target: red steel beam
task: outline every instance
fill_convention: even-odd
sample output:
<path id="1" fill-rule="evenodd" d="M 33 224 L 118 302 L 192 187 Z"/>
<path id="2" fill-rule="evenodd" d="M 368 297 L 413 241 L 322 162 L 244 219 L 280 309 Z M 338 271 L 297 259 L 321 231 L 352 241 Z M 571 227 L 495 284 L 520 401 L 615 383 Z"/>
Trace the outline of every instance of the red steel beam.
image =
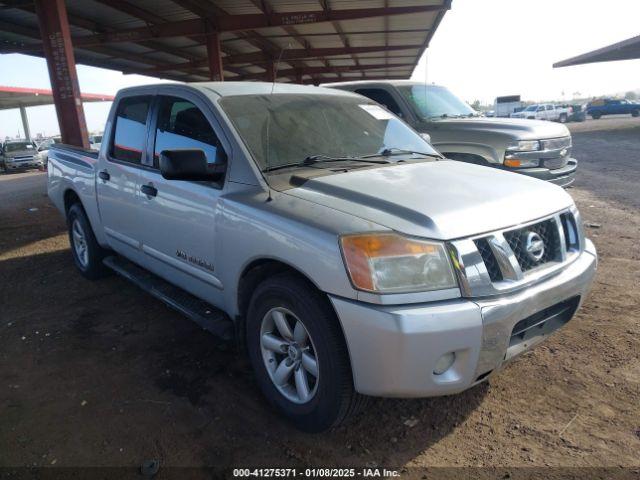
<path id="1" fill-rule="evenodd" d="M 86 46 L 104 43 L 131 42 L 138 42 L 151 39 L 181 36 L 204 35 L 208 34 L 207 22 L 212 21 L 218 32 L 234 32 L 251 30 L 268 27 L 300 25 L 304 24 L 361 19 L 394 15 L 404 15 L 440 11 L 447 8 L 439 5 L 415 6 L 338 10 L 325 10 L 281 13 L 230 15 L 211 15 L 208 20 L 201 18 L 177 21 L 143 27 L 132 28 L 75 38 L 74 43 L 78 46 Z"/>
<path id="2" fill-rule="evenodd" d="M 337 78 L 327 78 L 319 77 L 303 82 L 305 84 L 312 84 L 317 85 L 321 83 L 333 83 L 345 81 L 372 80 L 391 80 L 396 79 L 403 80 L 409 78 L 410 75 L 382 75 L 368 76 L 363 75 L 359 76 L 355 76 L 345 77 L 343 79 Z"/>
<path id="3" fill-rule="evenodd" d="M 422 47 L 419 45 L 404 45 L 402 46 L 391 46 L 387 47 L 383 46 L 355 47 L 346 48 L 336 47 L 326 48 L 292 49 L 286 50 L 283 56 L 283 62 L 287 62 L 290 60 L 311 59 L 315 59 L 319 57 L 325 57 L 385 51 L 396 51 L 416 49 Z M 251 53 L 231 55 L 223 58 L 226 65 L 233 64 L 253 64 L 268 63 L 273 61 L 272 57 L 261 52 L 255 52 Z M 207 66 L 206 61 L 191 61 L 193 62 L 175 63 L 151 68 L 145 71 L 149 74 L 165 71 L 189 69 L 198 68 Z"/>
<path id="4" fill-rule="evenodd" d="M 210 78 L 214 81 L 223 81 L 224 79 L 222 55 L 220 47 L 220 37 L 218 32 L 214 32 L 206 37 L 206 43 Z"/>
<path id="5" fill-rule="evenodd" d="M 43 46 L 52 88 L 55 106 L 63 142 L 72 145 L 89 148 L 86 124 L 76 69 L 75 61 L 66 9 L 64 0 L 35 0 L 36 11 L 42 38 L 45 39 Z"/>
<path id="6" fill-rule="evenodd" d="M 313 76 L 319 74 L 335 73 L 336 74 L 347 72 L 374 70 L 392 70 L 396 68 L 402 68 L 413 67 L 413 63 L 405 63 L 401 64 L 385 64 L 363 65 L 331 66 L 293 68 L 280 70 L 276 73 L 278 77 L 290 77 L 298 79 L 305 75 Z M 242 75 L 237 79 L 242 80 L 253 80 L 266 78 L 264 72 L 254 73 Z"/>

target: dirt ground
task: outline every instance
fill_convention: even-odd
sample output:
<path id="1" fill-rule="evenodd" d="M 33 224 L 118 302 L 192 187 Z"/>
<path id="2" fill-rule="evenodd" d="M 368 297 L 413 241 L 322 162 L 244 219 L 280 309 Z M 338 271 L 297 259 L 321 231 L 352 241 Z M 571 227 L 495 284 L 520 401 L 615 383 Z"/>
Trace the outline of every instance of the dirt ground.
<path id="1" fill-rule="evenodd" d="M 45 197 L 45 175 L 38 173 L 0 176 L 0 467 L 65 466 L 126 466 L 133 472 L 146 459 L 159 459 L 162 469 L 168 466 L 202 467 L 289 466 L 384 466 L 408 469 L 427 466 L 504 467 L 634 467 L 640 473 L 640 149 L 640 118 L 611 121 L 610 131 L 604 118 L 597 127 L 574 133 L 575 156 L 580 160 L 578 181 L 569 192 L 576 200 L 601 257 L 597 278 L 587 302 L 572 322 L 540 347 L 524 355 L 489 382 L 457 396 L 420 400 L 378 400 L 351 424 L 318 436 L 300 433 L 281 420 L 264 402 L 245 361 L 192 323 L 116 276 L 93 283 L 82 278 L 72 265 L 63 219 Z M 570 127 L 578 131 L 593 122 Z"/>

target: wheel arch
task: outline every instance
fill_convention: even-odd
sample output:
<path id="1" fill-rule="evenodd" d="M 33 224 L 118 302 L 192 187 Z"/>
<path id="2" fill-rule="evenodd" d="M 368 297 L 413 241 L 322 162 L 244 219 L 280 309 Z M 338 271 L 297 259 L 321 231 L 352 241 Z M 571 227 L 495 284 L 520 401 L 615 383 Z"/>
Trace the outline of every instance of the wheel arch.
<path id="1" fill-rule="evenodd" d="M 252 259 L 243 269 L 238 280 L 236 292 L 236 308 L 238 313 L 237 317 L 244 318 L 247 312 L 252 293 L 258 285 L 267 279 L 271 276 L 282 273 L 291 273 L 298 276 L 319 292 L 323 292 L 314 281 L 306 274 L 290 264 L 279 259 L 266 257 Z"/>
<path id="2" fill-rule="evenodd" d="M 63 200 L 64 208 L 65 215 L 68 214 L 69 210 L 74 203 L 79 203 L 85 212 L 84 206 L 80 197 L 73 188 L 67 188 L 64 192 L 63 196 Z"/>

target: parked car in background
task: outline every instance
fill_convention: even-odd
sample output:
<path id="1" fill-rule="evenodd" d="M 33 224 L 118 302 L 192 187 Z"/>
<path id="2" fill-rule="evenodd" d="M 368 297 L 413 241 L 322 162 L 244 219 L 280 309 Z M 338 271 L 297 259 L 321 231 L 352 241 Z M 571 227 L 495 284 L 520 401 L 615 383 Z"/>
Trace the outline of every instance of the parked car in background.
<path id="1" fill-rule="evenodd" d="M 629 114 L 634 117 L 640 116 L 640 103 L 622 99 L 598 99 L 588 103 L 586 113 L 594 119 L 598 119 L 605 115 L 624 114 Z"/>
<path id="2" fill-rule="evenodd" d="M 339 424 L 364 407 L 367 396 L 422 397 L 454 394 L 478 384 L 569 322 L 587 295 L 597 265 L 595 246 L 584 236 L 581 219 L 572 198 L 559 187 L 524 176 L 444 159 L 416 131 L 378 104 L 359 95 L 334 89 L 259 82 L 213 82 L 135 87 L 120 92 L 113 103 L 101 151 L 54 145 L 49 154 L 48 195 L 66 218 L 74 263 L 84 276 L 94 280 L 111 268 L 210 330 L 244 344 L 261 390 L 273 406 L 303 430 L 320 431 Z"/>
<path id="3" fill-rule="evenodd" d="M 569 108 L 569 115 L 568 122 L 582 122 L 586 120 L 586 105 L 576 104 L 571 105 L 567 105 L 567 108 Z"/>
<path id="4" fill-rule="evenodd" d="M 45 140 L 41 142 L 38 146 L 38 151 L 40 154 L 44 165 L 46 166 L 48 162 L 48 153 L 51 146 L 57 143 L 62 143 L 61 136 L 52 137 Z"/>
<path id="5" fill-rule="evenodd" d="M 537 122 L 519 119 L 483 117 L 445 87 L 401 80 L 397 81 L 368 81 L 327 84 L 332 88 L 351 91 L 372 99 L 403 119 L 413 128 L 430 136 L 430 142 L 448 158 L 470 163 L 504 169 L 548 181 L 561 186 L 567 186 L 573 183 L 578 162 L 571 157 L 572 142 L 570 133 L 565 126 L 547 122 Z"/>
<path id="6" fill-rule="evenodd" d="M 21 170 L 36 168 L 42 168 L 44 165 L 40 154 L 37 150 L 35 142 L 27 140 L 10 140 L 3 143 L 0 153 L 0 166 L 5 173 L 10 171 Z"/>
<path id="7" fill-rule="evenodd" d="M 532 119 L 539 120 L 556 121 L 561 123 L 565 123 L 568 121 L 570 114 L 569 108 L 552 104 L 535 104 L 527 106 L 524 110 L 511 114 L 511 118 Z"/>
<path id="8" fill-rule="evenodd" d="M 102 139 L 102 135 L 100 134 L 96 134 L 98 135 L 89 135 L 89 140 L 90 148 L 94 150 L 100 150 L 101 146 Z"/>

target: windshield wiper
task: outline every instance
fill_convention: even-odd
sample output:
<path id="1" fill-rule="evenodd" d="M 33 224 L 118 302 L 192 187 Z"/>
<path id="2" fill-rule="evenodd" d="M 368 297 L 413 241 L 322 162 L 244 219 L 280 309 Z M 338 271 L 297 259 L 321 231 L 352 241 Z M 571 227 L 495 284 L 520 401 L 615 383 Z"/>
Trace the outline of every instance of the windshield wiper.
<path id="1" fill-rule="evenodd" d="M 291 168 L 310 166 L 320 163 L 343 162 L 355 162 L 379 164 L 390 163 L 388 160 L 373 160 L 369 159 L 365 156 L 353 157 L 355 156 L 334 157 L 320 154 L 318 155 L 314 155 L 308 156 L 301 162 L 292 163 L 273 166 L 263 169 L 263 172 L 269 172 L 282 169 Z"/>
<path id="2" fill-rule="evenodd" d="M 432 153 L 417 151 L 402 149 L 395 147 L 390 147 L 392 148 L 387 148 L 378 153 L 369 155 L 365 155 L 360 158 L 372 158 L 381 156 L 386 157 L 397 155 L 401 155 L 410 154 L 419 155 L 441 159 L 444 157 L 436 153 Z"/>

